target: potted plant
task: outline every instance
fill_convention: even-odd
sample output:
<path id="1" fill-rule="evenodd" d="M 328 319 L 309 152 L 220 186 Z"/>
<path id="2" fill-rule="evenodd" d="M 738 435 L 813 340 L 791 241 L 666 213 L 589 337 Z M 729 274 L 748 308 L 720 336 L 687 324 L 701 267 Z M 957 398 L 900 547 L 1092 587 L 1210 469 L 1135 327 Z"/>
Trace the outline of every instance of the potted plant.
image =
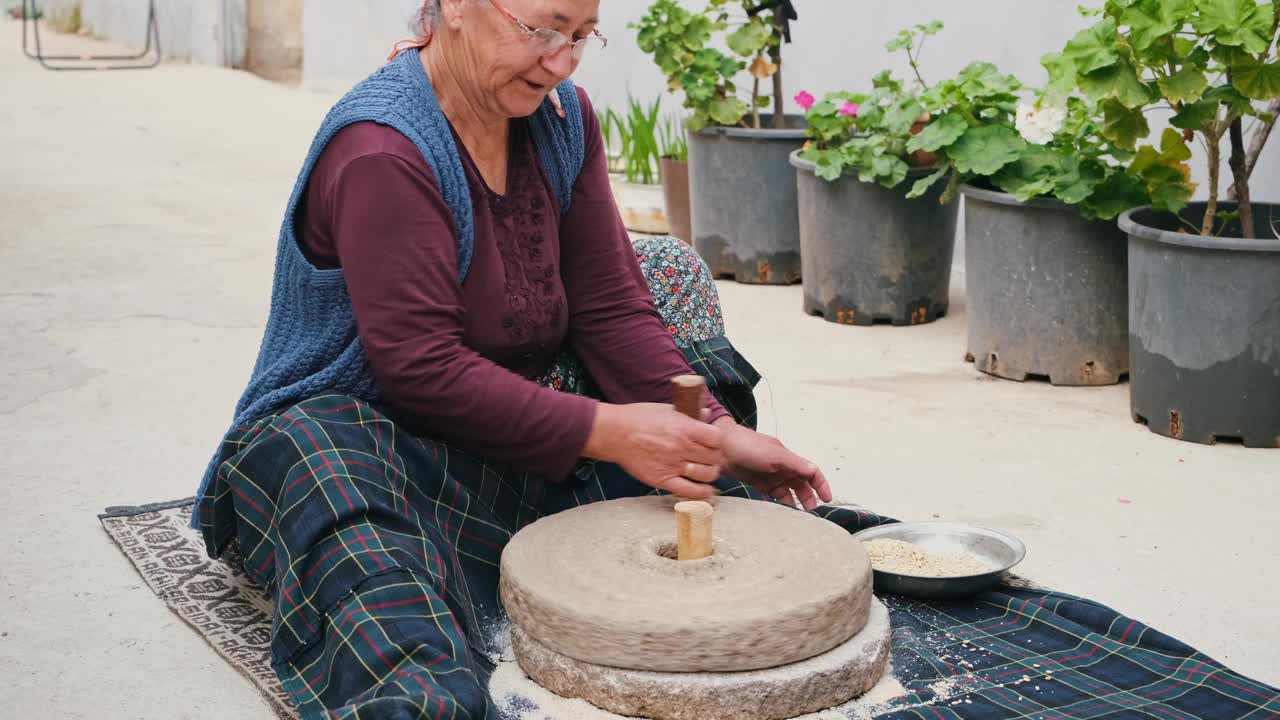
<path id="1" fill-rule="evenodd" d="M 656 0 L 636 26 L 640 50 L 652 54 L 673 90 L 682 90 L 689 115 L 689 175 L 692 233 L 695 246 L 716 275 L 748 283 L 787 284 L 800 280 L 800 260 L 795 183 L 790 181 L 789 154 L 804 142 L 804 117 L 784 114 L 781 46 L 789 37 L 789 22 L 797 17 L 789 0 L 760 4 L 750 0 L 711 0 L 703 12 L 690 12 L 674 0 Z M 722 33 L 728 53 L 708 45 Z M 739 88 L 738 81 L 745 72 L 751 84 L 749 93 Z M 741 15 L 729 12 L 730 6 L 741 7 Z M 761 112 L 772 105 L 772 113 Z"/>
<path id="2" fill-rule="evenodd" d="M 661 173 L 665 208 L 671 235 L 692 245 L 688 164 L 688 145 L 684 129 L 678 121 L 668 118 L 663 125 L 661 136 Z"/>
<path id="3" fill-rule="evenodd" d="M 1112 0 L 1094 12 L 1097 21 L 1044 61 L 1059 87 L 1076 87 L 1103 104 L 1106 133 L 1117 142 L 1135 147 L 1151 133 L 1147 112 L 1160 107 L 1172 114 L 1157 143 L 1140 145 L 1128 166 L 1128 176 L 1142 182 L 1150 201 L 1123 213 L 1118 224 L 1128 236 L 1131 375 L 1131 408 L 1134 419 L 1160 435 L 1201 443 L 1230 440 L 1257 447 L 1280 446 L 1280 205 L 1253 201 L 1249 178 L 1280 111 L 1280 59 L 1276 58 L 1280 15 L 1275 4 L 1244 0 Z M 1207 179 L 1203 200 L 1192 202 L 1198 187 L 1191 179 L 1192 142 L 1203 145 Z M 1232 188 L 1224 199 L 1221 164 L 1226 160 Z M 1246 137 L 1244 119 L 1256 117 L 1253 139 Z"/>
<path id="4" fill-rule="evenodd" d="M 651 234 L 666 234 L 670 232 L 670 225 L 664 209 L 664 195 L 659 179 L 660 167 L 659 124 L 660 97 L 647 107 L 629 96 L 626 115 L 620 115 L 610 108 L 598 114 L 609 160 L 611 184 L 625 227 L 632 231 Z M 615 147 L 613 140 L 616 136 L 618 142 Z"/>
<path id="5" fill-rule="evenodd" d="M 1056 385 L 1096 385 L 1117 383 L 1129 372 L 1125 243 L 1113 220 L 1120 212 L 1145 199 L 1141 183 L 1123 171 L 1132 153 L 1103 136 L 1100 109 L 1087 98 L 1070 96 L 1053 87 L 1036 93 L 989 63 L 973 62 L 952 78 L 926 88 L 919 98 L 931 121 L 906 144 L 909 151 L 926 151 L 940 157 L 940 168 L 915 185 L 913 196 L 945 180 L 943 203 L 962 192 L 965 203 L 965 278 L 967 302 L 967 357 L 979 371 L 1017 381 L 1038 376 Z"/>
<path id="6" fill-rule="evenodd" d="M 804 148 L 791 153 L 791 164 L 796 167 L 805 313 L 823 316 L 829 322 L 860 325 L 888 322 L 901 326 L 927 323 L 947 314 L 958 203 L 940 203 L 943 187 L 935 184 L 923 193 L 931 202 L 922 206 L 906 191 L 925 178 L 936 174 L 938 158 L 929 152 L 907 150 L 911 138 L 925 127 L 920 93 L 927 89 L 921 79 L 907 86 L 886 70 L 874 78 L 870 93 L 831 92 L 819 102 L 804 91 L 795 99 L 806 111 L 809 139 Z M 905 50 L 914 65 L 924 38 L 942 28 L 939 22 L 904 30 L 887 48 Z"/>

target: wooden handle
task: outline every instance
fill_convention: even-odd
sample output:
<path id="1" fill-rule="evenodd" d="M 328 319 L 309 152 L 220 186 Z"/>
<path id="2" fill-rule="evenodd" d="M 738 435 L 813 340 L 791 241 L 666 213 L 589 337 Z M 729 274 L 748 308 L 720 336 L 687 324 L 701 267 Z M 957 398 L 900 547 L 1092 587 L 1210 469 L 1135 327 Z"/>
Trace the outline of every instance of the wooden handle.
<path id="1" fill-rule="evenodd" d="M 714 510 L 710 504 L 700 501 L 684 501 L 675 504 L 675 510 L 677 525 L 677 559 L 681 561 L 701 559 L 710 556 L 713 550 L 712 535 L 712 521 Z"/>
<path id="2" fill-rule="evenodd" d="M 706 380 L 700 375 L 685 375 L 672 379 L 674 394 L 674 406 L 676 410 L 695 420 L 701 420 L 706 386 Z"/>

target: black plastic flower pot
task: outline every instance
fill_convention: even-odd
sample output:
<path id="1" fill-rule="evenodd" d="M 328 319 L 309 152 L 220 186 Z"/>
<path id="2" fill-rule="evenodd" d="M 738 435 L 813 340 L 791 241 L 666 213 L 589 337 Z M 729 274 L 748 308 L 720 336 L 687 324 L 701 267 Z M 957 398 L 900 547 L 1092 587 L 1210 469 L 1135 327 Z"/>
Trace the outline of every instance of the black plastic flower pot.
<path id="1" fill-rule="evenodd" d="M 899 326 L 929 323 L 947 314 L 959 201 L 939 204 L 945 183 L 938 183 L 921 199 L 906 199 L 911 184 L 931 173 L 932 169 L 911 170 L 904 184 L 892 189 L 861 181 L 851 173 L 831 182 L 814 175 L 815 164 L 800 158 L 797 150 L 789 160 L 796 169 L 803 283 L 803 310 L 831 322 L 856 325 L 887 323 Z"/>
<path id="2" fill-rule="evenodd" d="M 1034 199 L 1024 202 L 1002 192 L 966 185 L 961 188 L 965 201 L 965 255 L 968 359 L 983 373 L 1017 381 L 1040 378 L 1055 385 L 1090 386 L 1117 384 L 1129 373 L 1127 267 L 1128 250 L 1125 238 L 1114 222 L 1084 219 L 1075 208 L 1053 199 Z"/>
<path id="3" fill-rule="evenodd" d="M 803 116 L 787 116 L 788 129 L 773 129 L 771 116 L 763 115 L 761 129 L 712 127 L 689 133 L 689 174 L 691 221 L 695 248 L 708 264 L 715 276 L 753 284 L 791 284 L 800 281 L 801 269 L 796 189 L 793 169 L 789 165 L 789 155 L 806 141 L 806 124 Z"/>
<path id="4" fill-rule="evenodd" d="M 1227 441 L 1251 447 L 1280 448 L 1280 238 L 1280 205 L 1254 203 L 1258 239 L 1241 239 L 1239 222 L 1231 222 L 1220 237 L 1202 237 L 1194 231 L 1202 222 L 1206 204 L 1192 203 L 1179 218 L 1145 207 L 1122 214 L 1118 226 L 1129 235 L 1132 376 L 1129 396 L 1133 418 L 1162 436 L 1203 444 Z"/>

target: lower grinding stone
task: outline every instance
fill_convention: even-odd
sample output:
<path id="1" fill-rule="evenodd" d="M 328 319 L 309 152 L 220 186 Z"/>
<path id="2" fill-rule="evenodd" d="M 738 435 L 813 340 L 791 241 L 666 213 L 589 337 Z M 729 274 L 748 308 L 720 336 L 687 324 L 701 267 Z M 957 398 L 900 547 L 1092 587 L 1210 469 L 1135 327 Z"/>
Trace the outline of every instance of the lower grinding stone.
<path id="1" fill-rule="evenodd" d="M 530 679 L 562 697 L 579 698 L 614 714 L 659 720 L 782 720 L 835 707 L 865 694 L 880 681 L 888 666 L 891 628 L 888 610 L 877 600 L 872 601 L 867 623 L 859 633 L 834 649 L 811 659 L 771 669 L 721 673 L 670 673 L 619 669 L 580 662 L 553 651 L 513 625 L 512 646 L 518 665 Z"/>
<path id="2" fill-rule="evenodd" d="M 544 517 L 520 530 L 505 547 L 501 560 L 501 600 L 512 622 L 551 651 L 595 665 L 661 672 L 738 672 L 777 667 L 815 657 L 847 641 L 864 626 L 872 595 L 873 573 L 862 543 L 833 522 L 774 503 L 730 497 L 717 498 L 713 522 L 713 555 L 699 560 L 676 561 L 663 549 L 677 539 L 674 506 L 678 500 L 668 496 L 647 496 L 592 503 Z"/>

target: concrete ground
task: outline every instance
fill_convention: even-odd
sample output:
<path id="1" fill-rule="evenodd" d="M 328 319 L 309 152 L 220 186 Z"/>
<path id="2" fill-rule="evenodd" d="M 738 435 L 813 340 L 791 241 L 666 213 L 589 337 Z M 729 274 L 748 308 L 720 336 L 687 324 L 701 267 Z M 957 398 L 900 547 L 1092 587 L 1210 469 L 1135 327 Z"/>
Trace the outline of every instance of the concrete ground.
<path id="1" fill-rule="evenodd" d="M 253 362 L 266 310 L 277 227 L 300 160 L 332 98 L 273 85 L 246 73 L 179 65 L 123 73 L 49 73 L 21 56 L 16 22 L 0 21 L 0 441 L 4 458 L 0 502 L 7 510 L 0 537 L 0 706 L 20 717 L 101 718 L 272 717 L 255 692 L 155 598 L 101 529 L 94 515 L 107 506 L 190 496 Z M 732 336 L 768 380 L 761 385 L 762 427 L 822 464 L 842 497 L 903 519 L 945 518 L 986 524 L 1018 534 L 1030 548 L 1021 572 L 1060 590 L 1093 598 L 1154 625 L 1257 680 L 1280 684 L 1280 626 L 1275 621 L 1280 551 L 1274 516 L 1280 502 L 1278 452 L 1183 444 L 1157 437 L 1128 420 L 1127 388 L 1073 389 L 991 380 L 965 365 L 963 272 L 958 272 L 951 316 L 929 327 L 840 327 L 801 314 L 799 289 L 720 285 Z M 84 47 L 88 41 L 61 37 L 58 44 Z"/>

